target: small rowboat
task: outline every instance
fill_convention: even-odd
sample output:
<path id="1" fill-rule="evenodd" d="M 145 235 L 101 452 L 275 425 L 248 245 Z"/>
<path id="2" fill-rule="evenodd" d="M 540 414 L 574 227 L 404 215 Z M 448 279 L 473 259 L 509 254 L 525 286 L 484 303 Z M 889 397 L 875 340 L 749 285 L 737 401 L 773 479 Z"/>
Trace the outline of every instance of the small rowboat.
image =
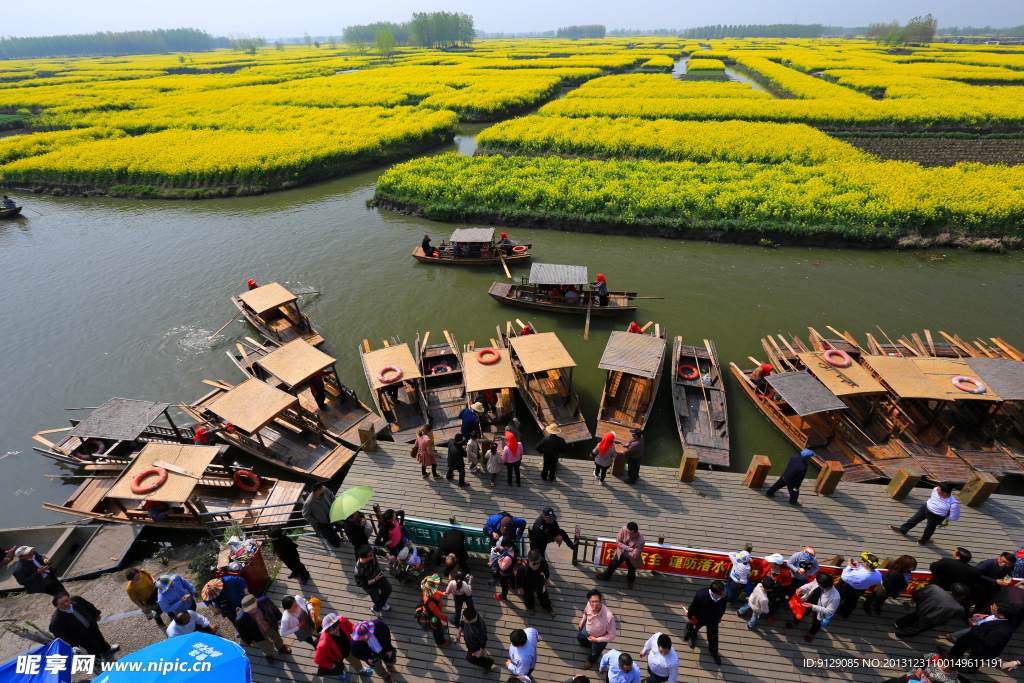
<path id="1" fill-rule="evenodd" d="M 446 442 L 461 430 L 461 420 L 458 415 L 465 406 L 466 394 L 463 369 L 463 359 L 453 336 L 445 330 L 446 343 L 427 345 L 429 331 L 425 334 L 422 344 L 417 337 L 416 352 L 423 380 L 428 415 L 433 431 L 435 441 L 441 443 Z"/>
<path id="2" fill-rule="evenodd" d="M 393 339 L 391 343 L 384 341 L 384 348 L 371 351 L 368 340 L 364 340 L 358 349 L 366 378 L 379 414 L 387 421 L 394 441 L 398 443 L 411 443 L 416 440 L 417 433 L 428 421 L 427 408 L 422 373 L 408 346 Z"/>
<path id="3" fill-rule="evenodd" d="M 503 434 L 506 425 L 516 418 L 516 403 L 513 392 L 517 385 L 508 348 L 507 338 L 498 327 L 497 337 L 490 340 L 490 348 L 498 352 L 496 357 L 485 348 L 476 349 L 472 341 L 463 356 L 466 391 L 466 407 L 471 408 L 476 401 L 485 405 L 490 402 L 494 409 L 479 415 L 481 427 L 481 435 L 484 440 L 493 441 Z"/>
<path id="4" fill-rule="evenodd" d="M 673 346 L 672 379 L 672 390 L 675 418 L 679 435 L 684 451 L 688 449 L 696 451 L 699 463 L 711 466 L 729 467 L 730 461 L 728 422 L 724 380 L 722 376 L 715 346 L 710 340 L 705 340 L 704 346 L 683 346 L 681 337 L 676 337 Z"/>
<path id="5" fill-rule="evenodd" d="M 416 247 L 412 254 L 415 259 L 424 263 L 443 265 L 497 265 L 503 261 L 507 264 L 523 263 L 531 258 L 530 249 L 533 244 L 506 246 L 494 244 L 494 228 L 461 228 L 454 231 L 449 240 L 444 241 L 430 254 L 425 254 L 422 246 Z"/>
<path id="6" fill-rule="evenodd" d="M 597 420 L 595 436 L 600 438 L 608 432 L 615 432 L 617 445 L 624 446 L 631 439 L 630 430 L 636 428 L 643 430 L 650 416 L 663 372 L 665 351 L 665 332 L 658 326 L 651 334 L 616 331 L 612 332 L 598 367 L 607 371 Z"/>
<path id="7" fill-rule="evenodd" d="M 281 344 L 300 338 L 315 346 L 325 341 L 313 327 L 309 319 L 299 308 L 296 296 L 279 284 L 275 282 L 248 291 L 231 299 L 242 314 L 269 341 Z"/>
<path id="8" fill-rule="evenodd" d="M 528 281 L 523 277 L 520 284 L 493 283 L 487 293 L 495 300 L 508 305 L 573 315 L 591 315 L 601 317 L 609 317 L 636 311 L 637 307 L 630 302 L 639 295 L 635 292 L 609 292 L 608 305 L 601 305 L 596 291 L 584 288 L 589 284 L 586 266 L 575 266 L 533 263 Z M 562 288 L 570 288 L 563 295 Z"/>
<path id="9" fill-rule="evenodd" d="M 0 209 L 0 219 L 7 218 L 12 218 L 21 214 L 22 210 L 22 206 L 15 206 L 17 207 Z"/>

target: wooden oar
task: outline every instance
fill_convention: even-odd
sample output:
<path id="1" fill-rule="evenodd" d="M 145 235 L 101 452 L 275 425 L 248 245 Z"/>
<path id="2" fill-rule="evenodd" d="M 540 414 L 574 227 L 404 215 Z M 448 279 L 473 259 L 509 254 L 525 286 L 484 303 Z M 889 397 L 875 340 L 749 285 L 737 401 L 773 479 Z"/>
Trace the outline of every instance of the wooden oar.
<path id="1" fill-rule="evenodd" d="M 425 349 L 427 345 L 427 341 L 429 338 L 430 332 L 429 330 L 425 333 L 421 346 L 421 350 Z"/>
<path id="2" fill-rule="evenodd" d="M 499 258 L 503 267 L 507 277 L 508 277 L 511 281 L 512 277 L 505 261 L 503 255 L 499 254 Z"/>
<path id="3" fill-rule="evenodd" d="M 525 328 L 526 325 L 519 319 L 515 319 L 515 321 L 520 327 L 521 329 Z"/>
<path id="4" fill-rule="evenodd" d="M 461 357 L 458 351 L 456 346 L 453 341 L 451 336 L 447 330 L 443 330 L 444 335 L 453 353 L 457 358 Z"/>
<path id="5" fill-rule="evenodd" d="M 153 461 L 153 466 L 160 467 L 169 471 L 173 472 L 196 479 L 202 478 L 185 469 L 161 460 Z"/>
<path id="6" fill-rule="evenodd" d="M 225 325 L 220 328 L 212 335 L 208 337 L 208 341 L 210 341 L 215 337 L 237 318 L 241 313 L 240 309 Z"/>
<path id="7" fill-rule="evenodd" d="M 695 351 L 694 356 L 695 362 L 697 366 L 698 378 L 702 391 L 704 401 L 708 416 L 709 428 L 714 435 L 714 428 L 712 420 L 712 412 L 707 394 L 706 389 L 700 369 L 700 361 Z M 713 357 L 705 339 L 705 347 L 708 352 L 709 358 L 709 363 L 713 364 Z"/>
<path id="8" fill-rule="evenodd" d="M 899 350 L 898 346 L 894 343 L 892 341 L 880 326 L 876 325 L 877 329 L 883 334 L 889 343 L 893 348 L 893 349 L 898 355 L 903 356 L 903 355 Z"/>
<path id="9" fill-rule="evenodd" d="M 641 329 L 641 332 L 646 332 L 646 331 L 653 323 L 653 321 L 650 321 L 644 325 Z"/>
<path id="10" fill-rule="evenodd" d="M 584 341 L 588 340 L 589 336 L 589 330 L 591 311 L 593 297 L 589 297 L 588 302 L 585 327 Z"/>
<path id="11" fill-rule="evenodd" d="M 666 297 L 646 296 L 633 296 L 627 298 L 632 299 L 636 299 L 657 300 L 664 300 Z"/>

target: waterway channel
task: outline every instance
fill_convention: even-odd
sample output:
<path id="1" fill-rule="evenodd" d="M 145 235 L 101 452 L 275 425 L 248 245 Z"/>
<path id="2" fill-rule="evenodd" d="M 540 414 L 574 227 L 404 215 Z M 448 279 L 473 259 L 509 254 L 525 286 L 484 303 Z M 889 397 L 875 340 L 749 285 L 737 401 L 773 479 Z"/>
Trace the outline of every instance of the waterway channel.
<path id="1" fill-rule="evenodd" d="M 340 377 L 370 403 L 356 348 L 364 338 L 379 348 L 382 338 L 396 335 L 407 342 L 430 329 L 435 339 L 447 328 L 460 343 L 488 344 L 496 325 L 517 317 L 531 320 L 543 331 L 556 331 L 578 364 L 574 376 L 584 414 L 593 428 L 605 373 L 596 368 L 611 329 L 624 329 L 630 320 L 593 320 L 588 342 L 583 340 L 583 318 L 562 319 L 500 306 L 485 293 L 492 281 L 505 279 L 501 268 L 439 268 L 416 263 L 409 254 L 427 232 L 438 242 L 454 227 L 366 207 L 381 168 L 297 189 L 263 196 L 188 202 L 11 194 L 27 207 L 22 218 L 0 222 L 0 317 L 4 321 L 0 347 L 3 408 L 0 412 L 0 493 L 3 527 L 61 521 L 64 516 L 39 509 L 42 502 L 63 503 L 78 481 L 46 477 L 61 472 L 56 464 L 32 453 L 34 431 L 68 426 L 67 419 L 85 414 L 68 408 L 99 405 L 112 396 L 176 402 L 190 401 L 207 391 L 203 378 L 237 381 L 242 377 L 226 356 L 245 335 L 257 336 L 247 324 L 235 321 L 211 342 L 206 339 L 236 312 L 228 297 L 243 290 L 246 279 L 280 282 L 296 292 L 322 292 L 300 298 L 304 309 L 327 340 L 323 349 L 337 358 Z M 860 338 L 880 325 L 891 337 L 927 328 L 973 337 L 999 336 L 1024 347 L 1024 317 L 1013 312 L 1024 294 L 1024 257 L 955 251 L 909 252 L 760 247 L 516 229 L 511 238 L 533 243 L 536 261 L 587 265 L 592 276 L 603 272 L 611 286 L 665 299 L 639 301 L 638 322 L 654 321 L 692 345 L 713 338 L 723 361 L 748 366 L 747 356 L 763 357 L 758 340 L 766 333 L 806 333 L 806 327 L 848 329 Z M 792 451 L 728 378 L 733 470 L 743 471 L 753 454 L 769 455 L 780 469 Z M 647 464 L 675 466 L 681 455 L 667 383 L 663 383 L 647 432 Z M 434 151 L 472 152 L 479 126 L 466 126 L 456 142 Z M 540 435 L 521 405 L 529 454 Z"/>

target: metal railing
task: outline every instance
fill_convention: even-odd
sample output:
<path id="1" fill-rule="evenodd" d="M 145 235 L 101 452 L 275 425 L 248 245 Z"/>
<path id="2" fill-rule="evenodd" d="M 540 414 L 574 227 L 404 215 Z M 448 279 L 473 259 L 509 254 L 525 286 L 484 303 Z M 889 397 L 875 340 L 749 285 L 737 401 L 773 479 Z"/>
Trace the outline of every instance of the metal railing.
<path id="1" fill-rule="evenodd" d="M 198 511 L 197 515 L 209 534 L 215 539 L 221 540 L 228 529 L 237 527 L 249 534 L 264 536 L 272 529 L 277 528 L 287 531 L 307 528 L 307 523 L 301 513 L 301 507 L 293 502 L 288 502 L 245 508 L 233 508 L 229 510 L 207 511 Z M 275 521 L 268 521 L 271 517 Z"/>

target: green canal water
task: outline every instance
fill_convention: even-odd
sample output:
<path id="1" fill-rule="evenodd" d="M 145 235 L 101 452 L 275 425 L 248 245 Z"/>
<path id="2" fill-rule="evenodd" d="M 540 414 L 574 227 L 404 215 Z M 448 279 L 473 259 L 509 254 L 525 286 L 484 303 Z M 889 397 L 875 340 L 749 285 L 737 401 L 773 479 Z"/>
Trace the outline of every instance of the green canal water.
<path id="1" fill-rule="evenodd" d="M 593 319 L 589 341 L 583 341 L 583 318 L 559 318 L 500 306 L 485 294 L 492 281 L 505 279 L 501 268 L 441 268 L 418 264 L 409 254 L 427 232 L 438 242 L 455 227 L 366 208 L 381 168 L 302 188 L 258 197 L 192 202 L 140 201 L 106 198 L 60 198 L 9 192 L 27 207 L 22 218 L 0 222 L 0 288 L 2 408 L 0 412 L 0 493 L 3 527 L 63 520 L 64 516 L 41 510 L 41 502 L 62 503 L 72 491 L 73 483 L 44 475 L 61 473 L 57 464 L 32 453 L 34 431 L 68 426 L 67 419 L 85 414 L 64 409 L 98 405 L 113 396 L 175 402 L 191 401 L 207 391 L 202 378 L 236 381 L 242 377 L 224 353 L 255 330 L 236 320 L 211 342 L 206 339 L 236 312 L 228 297 L 243 290 L 247 279 L 279 282 L 296 292 L 322 292 L 300 298 L 304 308 L 327 340 L 323 348 L 337 358 L 341 378 L 370 402 L 356 349 L 365 337 L 377 348 L 385 336 L 410 341 L 429 330 L 437 340 L 446 328 L 462 343 L 487 344 L 496 326 L 516 317 L 532 320 L 542 331 L 556 331 L 576 361 L 575 382 L 588 423 L 593 428 L 605 373 L 596 368 L 611 330 L 626 328 L 630 319 Z M 999 336 L 1024 347 L 1024 319 L 1017 308 L 1024 292 L 1024 257 L 952 251 L 920 253 L 792 247 L 783 249 L 514 229 L 511 238 L 533 243 L 536 261 L 587 265 L 592 275 L 605 274 L 612 289 L 628 289 L 665 299 L 640 301 L 638 322 L 654 321 L 692 345 L 713 338 L 724 365 L 763 356 L 758 340 L 767 333 L 794 333 L 805 338 L 808 324 L 823 332 L 827 324 L 862 338 L 879 324 L 892 337 L 926 328 L 973 337 Z M 727 378 L 733 469 L 742 472 L 753 454 L 770 455 L 779 472 L 792 450 Z M 665 382 L 647 429 L 647 465 L 675 466 L 682 455 Z M 439 150 L 472 153 L 474 136 L 483 126 L 466 126 L 458 141 Z M 540 436 L 520 403 L 528 447 Z"/>

